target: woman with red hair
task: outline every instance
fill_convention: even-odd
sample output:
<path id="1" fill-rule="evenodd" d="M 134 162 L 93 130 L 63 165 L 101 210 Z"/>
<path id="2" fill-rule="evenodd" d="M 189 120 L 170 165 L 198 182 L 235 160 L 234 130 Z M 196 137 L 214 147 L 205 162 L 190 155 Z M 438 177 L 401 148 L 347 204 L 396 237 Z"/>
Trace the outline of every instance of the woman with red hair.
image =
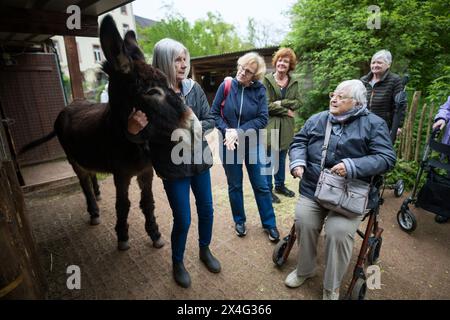
<path id="1" fill-rule="evenodd" d="M 280 48 L 274 55 L 272 61 L 275 71 L 266 75 L 263 82 L 267 90 L 267 94 L 269 113 L 269 120 L 267 128 L 267 155 L 270 160 L 268 164 L 273 169 L 273 173 L 275 180 L 275 194 L 273 191 L 272 174 L 267 175 L 268 184 L 272 192 L 272 200 L 275 204 L 281 202 L 276 193 L 289 197 L 294 197 L 296 194 L 285 186 L 285 167 L 287 151 L 295 133 L 294 111 L 300 107 L 299 86 L 298 79 L 294 77 L 292 73 L 297 63 L 297 59 L 293 50 L 289 48 Z M 272 141 L 271 134 L 274 130 L 278 130 L 278 141 Z"/>

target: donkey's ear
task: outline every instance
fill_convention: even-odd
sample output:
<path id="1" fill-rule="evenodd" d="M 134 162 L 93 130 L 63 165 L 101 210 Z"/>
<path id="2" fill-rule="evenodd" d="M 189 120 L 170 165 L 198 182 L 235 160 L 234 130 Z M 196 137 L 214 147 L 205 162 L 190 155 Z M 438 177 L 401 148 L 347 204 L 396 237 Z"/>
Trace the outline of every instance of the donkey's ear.
<path id="1" fill-rule="evenodd" d="M 131 69 L 131 62 L 124 49 L 124 43 L 119 33 L 115 23 L 113 19 L 109 14 L 101 21 L 100 32 L 100 40 L 103 51 L 107 60 L 113 67 L 116 71 L 120 71 L 124 73 L 129 73 Z"/>
<path id="2" fill-rule="evenodd" d="M 145 58 L 144 55 L 140 49 L 137 42 L 135 32 L 131 30 L 130 30 L 125 34 L 124 43 L 125 47 L 128 54 L 133 60 L 140 60 L 145 62 Z"/>

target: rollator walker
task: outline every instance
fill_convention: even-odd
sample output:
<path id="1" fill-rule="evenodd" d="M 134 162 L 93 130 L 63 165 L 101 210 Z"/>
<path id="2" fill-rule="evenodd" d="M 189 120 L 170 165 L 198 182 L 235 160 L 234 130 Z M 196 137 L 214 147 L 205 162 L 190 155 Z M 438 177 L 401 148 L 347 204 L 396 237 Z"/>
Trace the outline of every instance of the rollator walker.
<path id="1" fill-rule="evenodd" d="M 403 203 L 397 214 L 397 220 L 402 230 L 411 233 L 416 229 L 417 225 L 416 218 L 408 206 L 413 203 L 415 206 L 444 217 L 450 217 L 450 146 L 436 141 L 440 130 L 433 130 L 425 148 L 423 155 L 416 177 L 412 193 Z M 418 191 L 423 172 L 427 174 L 426 182 Z M 432 151 L 436 151 L 440 154 L 439 159 L 432 159 L 431 156 Z"/>

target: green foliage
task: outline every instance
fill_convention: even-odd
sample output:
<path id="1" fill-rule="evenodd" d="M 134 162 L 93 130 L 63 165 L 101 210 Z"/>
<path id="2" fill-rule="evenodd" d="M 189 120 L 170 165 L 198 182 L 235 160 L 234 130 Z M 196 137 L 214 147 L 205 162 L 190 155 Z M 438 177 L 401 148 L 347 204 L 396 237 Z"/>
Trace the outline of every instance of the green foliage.
<path id="1" fill-rule="evenodd" d="M 206 19 L 198 19 L 192 26 L 186 18 L 179 14 L 171 14 L 161 21 L 150 27 L 144 28 L 138 28 L 139 39 L 140 45 L 148 56 L 152 54 L 154 46 L 158 41 L 164 38 L 171 38 L 184 44 L 189 51 L 192 57 L 217 54 L 248 49 L 249 45 L 242 42 L 239 38 L 234 26 L 225 22 L 220 14 L 208 12 Z"/>
<path id="2" fill-rule="evenodd" d="M 443 73 L 444 75 L 433 80 L 428 88 L 429 89 L 428 94 L 427 101 L 436 108 L 444 104 L 447 100 L 450 93 L 450 66 L 443 66 Z"/>
<path id="3" fill-rule="evenodd" d="M 65 94 L 67 98 L 68 103 L 72 100 L 71 83 L 70 78 L 67 76 L 63 74 L 63 87 Z"/>
<path id="4" fill-rule="evenodd" d="M 397 1 L 381 0 L 376 3 L 381 9 L 381 29 L 368 29 L 367 24 L 370 14 L 368 8 L 374 1 L 338 0 L 334 1 L 322 0 L 299 0 L 293 7 L 291 12 L 292 22 L 292 30 L 283 44 L 294 47 L 299 57 L 300 63 L 297 71 L 303 79 L 304 110 L 300 117 L 306 117 L 327 107 L 328 103 L 327 93 L 333 90 L 340 81 L 360 77 L 369 71 L 369 63 L 372 55 L 378 50 L 387 49 L 392 52 L 394 60 L 391 70 L 401 74 L 407 72 L 412 76 L 409 86 L 422 91 L 423 95 L 433 92 L 434 98 L 448 94 L 448 82 L 450 60 L 449 49 L 449 22 L 450 2 L 443 0 L 430 1 L 410 0 Z"/>
<path id="5" fill-rule="evenodd" d="M 104 83 L 100 84 L 95 90 L 96 90 L 95 96 L 95 100 L 96 102 L 100 102 L 101 96 L 102 93 L 106 85 L 106 83 Z"/>
<path id="6" fill-rule="evenodd" d="M 416 176 L 419 166 L 419 164 L 413 161 L 405 161 L 401 159 L 398 159 L 396 165 L 393 170 L 389 171 L 386 176 L 386 184 L 394 184 L 401 179 L 404 180 L 405 190 L 411 190 L 415 182 Z M 425 178 L 423 174 L 421 181 L 423 182 Z"/>

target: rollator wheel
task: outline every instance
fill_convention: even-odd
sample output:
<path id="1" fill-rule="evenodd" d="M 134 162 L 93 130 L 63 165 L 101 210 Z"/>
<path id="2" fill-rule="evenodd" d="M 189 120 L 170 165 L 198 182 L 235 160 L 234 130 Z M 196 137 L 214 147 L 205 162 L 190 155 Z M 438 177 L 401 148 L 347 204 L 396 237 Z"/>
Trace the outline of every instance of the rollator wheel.
<path id="1" fill-rule="evenodd" d="M 274 249 L 272 257 L 273 262 L 274 262 L 277 267 L 281 267 L 285 262 L 285 258 L 283 257 L 289 241 L 290 237 L 290 235 L 288 235 L 278 242 Z"/>
<path id="2" fill-rule="evenodd" d="M 364 279 L 360 278 L 358 278 L 353 288 L 350 299 L 353 300 L 364 300 L 366 294 L 367 288 L 366 282 Z"/>
<path id="3" fill-rule="evenodd" d="M 404 181 L 402 180 L 398 180 L 394 187 L 394 195 L 397 197 L 401 197 L 404 191 Z"/>
<path id="4" fill-rule="evenodd" d="M 401 229 L 407 232 L 411 232 L 415 230 L 417 226 L 417 223 L 414 215 L 408 208 L 404 211 L 400 210 L 397 215 L 397 220 Z"/>
<path id="5" fill-rule="evenodd" d="M 368 255 L 368 259 L 369 265 L 373 265 L 376 264 L 379 258 L 382 244 L 382 238 L 380 237 L 381 238 L 376 238 L 372 244 L 371 245 L 369 249 Z"/>

